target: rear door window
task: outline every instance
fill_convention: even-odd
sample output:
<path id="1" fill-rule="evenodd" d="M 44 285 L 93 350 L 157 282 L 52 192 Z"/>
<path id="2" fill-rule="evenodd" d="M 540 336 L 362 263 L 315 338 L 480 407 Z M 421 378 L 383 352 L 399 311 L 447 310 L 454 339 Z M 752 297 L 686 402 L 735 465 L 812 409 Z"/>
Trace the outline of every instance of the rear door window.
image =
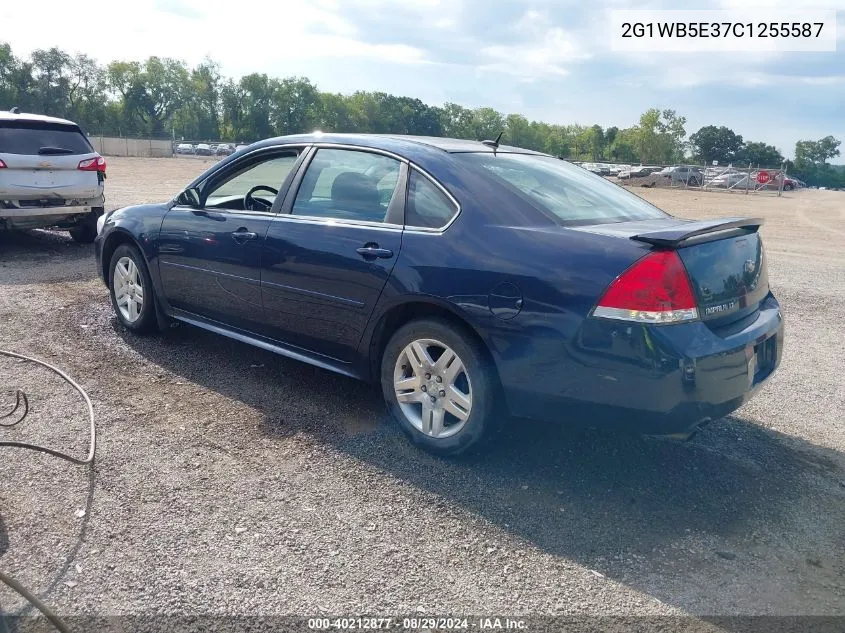
<path id="1" fill-rule="evenodd" d="M 27 155 L 54 155 L 89 154 L 95 152 L 85 136 L 77 126 L 48 122 L 20 120 L 0 120 L 0 153 Z"/>
<path id="2" fill-rule="evenodd" d="M 294 203 L 292 213 L 296 215 L 346 220 L 374 222 L 384 222 L 390 203 L 396 192 L 401 163 L 392 157 L 359 150 L 320 148 L 307 168 Z"/>

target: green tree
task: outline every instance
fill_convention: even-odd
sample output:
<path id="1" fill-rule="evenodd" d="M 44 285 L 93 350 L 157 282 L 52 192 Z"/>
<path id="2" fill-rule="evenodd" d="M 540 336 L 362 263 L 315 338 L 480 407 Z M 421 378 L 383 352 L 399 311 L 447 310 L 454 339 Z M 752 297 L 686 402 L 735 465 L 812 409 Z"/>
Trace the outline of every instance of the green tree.
<path id="1" fill-rule="evenodd" d="M 471 134 L 470 138 L 477 140 L 491 140 L 497 138 L 500 133 L 504 132 L 506 127 L 505 120 L 502 114 L 492 108 L 486 107 L 473 109 L 470 127 Z"/>
<path id="2" fill-rule="evenodd" d="M 37 94 L 37 107 L 39 112 L 55 116 L 66 117 L 70 115 L 68 99 L 70 66 L 71 58 L 68 54 L 55 47 L 47 50 L 36 50 L 31 54 L 33 72 Z"/>
<path id="3" fill-rule="evenodd" d="M 88 131 L 103 132 L 108 123 L 107 110 L 107 99 L 106 94 L 107 84 L 105 71 L 93 59 L 83 54 L 79 54 L 70 59 L 68 78 L 68 92 L 67 97 L 69 109 L 69 117 Z"/>
<path id="4" fill-rule="evenodd" d="M 22 110 L 33 110 L 37 108 L 34 99 L 38 91 L 36 87 L 31 63 L 15 57 L 9 44 L 0 42 L 0 107 L 7 108 L 18 105 Z"/>
<path id="5" fill-rule="evenodd" d="M 213 139 L 218 137 L 220 128 L 220 99 L 221 79 L 219 65 L 209 59 L 207 59 L 190 71 L 190 90 L 188 106 L 194 112 L 196 131 L 190 135 L 195 138 L 206 139 Z"/>
<path id="6" fill-rule="evenodd" d="M 653 107 L 641 115 L 639 125 L 633 128 L 633 144 L 638 155 L 643 162 L 650 163 L 670 163 L 682 160 L 685 148 L 684 138 L 686 134 L 684 127 L 687 119 L 677 115 L 674 110 L 668 109 L 661 111 Z"/>
<path id="7" fill-rule="evenodd" d="M 455 138 L 472 138 L 473 134 L 472 128 L 473 118 L 473 114 L 472 110 L 453 103 L 446 103 L 440 110 L 440 121 L 443 134 L 448 137 Z"/>
<path id="8" fill-rule="evenodd" d="M 189 74 L 183 62 L 168 58 L 153 57 L 147 59 L 143 64 L 136 62 L 112 62 L 108 67 L 109 85 L 121 96 L 124 116 L 127 127 L 124 132 L 161 136 L 170 131 L 173 116 L 189 97 Z"/>
<path id="9" fill-rule="evenodd" d="M 241 78 L 239 86 L 243 99 L 242 105 L 244 112 L 244 140 L 253 141 L 273 136 L 274 134 L 270 118 L 271 114 L 271 105 L 277 82 L 271 79 L 265 74 L 252 73 Z"/>
<path id="10" fill-rule="evenodd" d="M 615 133 L 613 141 L 608 149 L 608 154 L 610 158 L 616 162 L 633 164 L 641 162 L 635 146 L 637 139 L 637 131 L 634 127 L 628 129 L 620 130 Z"/>
<path id="11" fill-rule="evenodd" d="M 795 162 L 787 164 L 789 171 L 801 179 L 812 185 L 831 187 L 837 186 L 840 179 L 840 173 L 829 165 L 827 161 L 840 155 L 839 145 L 842 143 L 831 135 L 816 141 L 797 141 L 795 151 Z"/>
<path id="12" fill-rule="evenodd" d="M 240 83 L 229 79 L 223 83 L 220 90 L 221 112 L 221 135 L 223 139 L 230 141 L 242 141 L 248 138 L 249 123 L 244 105 L 247 93 Z"/>
<path id="13" fill-rule="evenodd" d="M 810 165 L 817 166 L 824 164 L 830 159 L 834 158 L 840 155 L 839 145 L 842 143 L 831 135 L 817 141 L 799 141 L 796 143 L 795 156 L 795 164 L 802 166 Z"/>
<path id="14" fill-rule="evenodd" d="M 522 115 L 518 114 L 508 114 L 505 120 L 505 128 L 504 141 L 511 145 L 528 148 L 533 144 L 534 132 L 528 119 Z"/>
<path id="15" fill-rule="evenodd" d="M 318 118 L 319 110 L 319 93 L 316 87 L 306 78 L 293 77 L 281 80 L 276 86 L 271 99 L 271 107 L 270 116 L 275 132 L 280 135 L 302 133 L 312 131 Z"/>
<path id="16" fill-rule="evenodd" d="M 784 158 L 776 147 L 760 142 L 745 142 L 738 154 L 736 160 L 740 163 L 749 163 L 756 166 L 763 166 L 776 167 L 783 164 Z"/>
<path id="17" fill-rule="evenodd" d="M 690 143 L 693 153 L 693 157 L 697 160 L 709 163 L 715 159 L 724 165 L 736 161 L 742 152 L 744 145 L 742 136 L 737 134 L 732 130 L 724 126 L 709 125 L 702 128 L 690 136 Z"/>

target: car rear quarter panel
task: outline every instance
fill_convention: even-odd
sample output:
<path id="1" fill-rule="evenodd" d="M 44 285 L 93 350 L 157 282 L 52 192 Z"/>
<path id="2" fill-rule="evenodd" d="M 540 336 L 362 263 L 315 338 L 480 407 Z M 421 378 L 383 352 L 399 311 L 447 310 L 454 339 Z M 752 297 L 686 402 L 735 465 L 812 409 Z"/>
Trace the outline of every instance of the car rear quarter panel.
<path id="1" fill-rule="evenodd" d="M 485 192 L 484 188 L 468 187 L 465 180 L 450 182 L 448 176 L 443 179 L 463 207 L 456 221 L 442 233 L 406 229 L 399 259 L 380 303 L 379 314 L 394 305 L 417 298 L 438 298 L 446 301 L 455 313 L 469 324 L 487 346 L 496 365 L 510 410 L 517 415 L 527 415 L 538 394 L 565 396 L 577 391 L 572 376 L 583 377 L 584 362 L 573 352 L 584 320 L 609 282 L 648 250 L 642 244 L 574 231 L 554 224 L 497 192 Z"/>

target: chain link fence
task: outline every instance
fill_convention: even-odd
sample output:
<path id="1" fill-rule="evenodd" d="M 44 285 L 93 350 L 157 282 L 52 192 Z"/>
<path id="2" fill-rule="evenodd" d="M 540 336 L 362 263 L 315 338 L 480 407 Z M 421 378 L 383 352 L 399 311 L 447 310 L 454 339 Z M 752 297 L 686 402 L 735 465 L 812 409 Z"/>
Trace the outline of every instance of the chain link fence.
<path id="1" fill-rule="evenodd" d="M 797 179 L 789 177 L 783 166 L 769 167 L 749 164 L 745 166 L 698 165 L 690 163 L 664 165 L 633 165 L 612 163 L 579 162 L 573 161 L 581 167 L 621 185 L 632 187 L 691 189 L 698 191 L 715 191 L 750 194 L 768 194 L 780 196 L 783 192 L 806 187 L 805 183 Z"/>

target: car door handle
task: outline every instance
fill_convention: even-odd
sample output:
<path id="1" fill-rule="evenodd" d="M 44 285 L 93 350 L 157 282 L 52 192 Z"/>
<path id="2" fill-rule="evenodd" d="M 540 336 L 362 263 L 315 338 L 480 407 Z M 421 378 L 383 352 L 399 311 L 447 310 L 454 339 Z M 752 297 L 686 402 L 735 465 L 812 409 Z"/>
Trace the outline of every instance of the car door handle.
<path id="1" fill-rule="evenodd" d="M 393 251 L 389 249 L 380 248 L 376 245 L 368 245 L 356 249 L 357 253 L 366 259 L 381 258 L 389 258 L 393 257 Z"/>
<path id="2" fill-rule="evenodd" d="M 242 227 L 236 231 L 231 234 L 234 240 L 238 243 L 243 243 L 250 240 L 257 238 L 257 233 L 248 231 Z"/>

